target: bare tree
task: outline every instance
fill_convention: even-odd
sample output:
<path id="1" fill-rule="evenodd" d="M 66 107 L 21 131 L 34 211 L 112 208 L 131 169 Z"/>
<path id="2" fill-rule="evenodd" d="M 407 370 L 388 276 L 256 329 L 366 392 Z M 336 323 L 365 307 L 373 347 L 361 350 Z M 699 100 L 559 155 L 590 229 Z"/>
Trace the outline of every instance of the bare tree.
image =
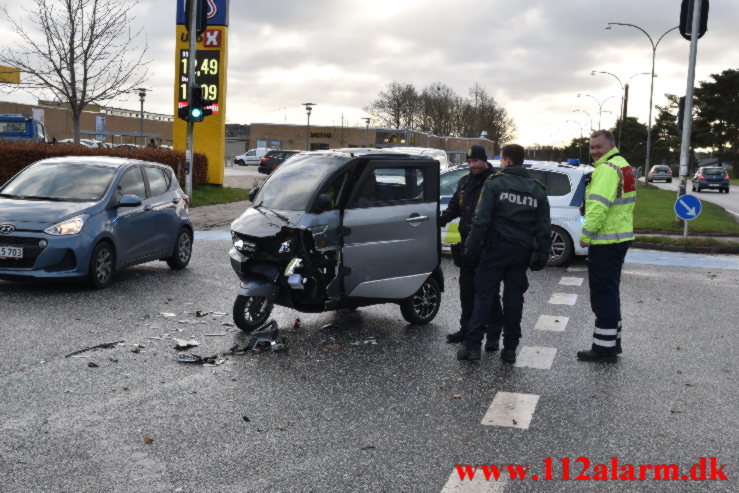
<path id="1" fill-rule="evenodd" d="M 88 104 L 105 103 L 141 85 L 148 76 L 147 44 L 136 46 L 143 30 L 131 31 L 134 18 L 129 14 L 139 0 L 32 0 L 26 10 L 31 27 L 27 27 L 20 21 L 10 15 L 6 6 L 0 11 L 21 39 L 14 49 L 8 48 L 0 52 L 0 63 L 18 68 L 24 73 L 20 87 L 37 97 L 44 97 L 68 104 L 72 114 L 75 143 L 80 141 L 80 118 L 83 110 Z"/>
<path id="2" fill-rule="evenodd" d="M 385 91 L 380 92 L 377 99 L 370 105 L 363 109 L 378 119 L 383 121 L 389 121 L 391 126 L 398 129 L 404 127 L 408 128 L 412 127 L 415 115 L 419 107 L 417 91 L 412 84 L 405 84 L 395 81 L 389 83 Z"/>

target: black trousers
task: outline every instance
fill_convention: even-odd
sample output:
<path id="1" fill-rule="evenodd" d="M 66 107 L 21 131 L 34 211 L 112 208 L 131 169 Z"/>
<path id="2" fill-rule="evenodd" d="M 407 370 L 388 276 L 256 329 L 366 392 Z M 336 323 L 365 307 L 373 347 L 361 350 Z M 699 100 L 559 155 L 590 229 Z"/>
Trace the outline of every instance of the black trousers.
<path id="1" fill-rule="evenodd" d="M 493 247 L 484 251 L 475 273 L 475 301 L 468 329 L 465 334 L 464 345 L 474 350 L 480 347 L 487 326 L 490 322 L 494 304 L 498 299 L 501 282 L 504 282 L 502 314 L 503 340 L 505 348 L 516 349 L 521 335 L 521 322 L 525 292 L 528 288 L 527 270 L 530 252 L 521 245 L 501 240 L 496 242 Z"/>
<path id="2" fill-rule="evenodd" d="M 593 245 L 589 246 L 588 263 L 588 268 L 591 308 L 595 316 L 595 326 L 592 347 L 594 351 L 610 354 L 619 353 L 621 346 L 620 282 L 622 268 L 627 251 L 631 244 L 631 241 L 621 243 L 602 245 Z"/>
<path id="3" fill-rule="evenodd" d="M 460 329 L 464 334 L 468 329 L 470 320 L 472 316 L 476 293 L 475 282 L 475 270 L 461 267 L 459 278 L 459 290 L 461 310 L 460 323 Z M 499 289 L 491 295 L 493 297 L 490 310 L 490 319 L 486 326 L 487 342 L 498 342 L 502 331 L 502 321 L 503 315 L 501 307 Z"/>

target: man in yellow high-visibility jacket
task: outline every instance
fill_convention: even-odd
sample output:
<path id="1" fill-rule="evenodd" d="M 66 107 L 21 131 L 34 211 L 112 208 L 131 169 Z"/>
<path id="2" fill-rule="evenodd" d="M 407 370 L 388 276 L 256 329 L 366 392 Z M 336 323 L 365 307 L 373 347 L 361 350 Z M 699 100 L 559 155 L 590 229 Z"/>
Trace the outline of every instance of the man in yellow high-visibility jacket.
<path id="1" fill-rule="evenodd" d="M 611 131 L 599 130 L 590 137 L 590 152 L 595 162 L 591 182 L 586 188 L 585 219 L 580 238 L 581 247 L 589 247 L 588 267 L 591 307 L 595 315 L 595 327 L 591 349 L 577 352 L 579 361 L 616 362 L 621 350 L 620 280 L 622 267 L 627 251 L 633 240 L 633 214 L 636 198 L 636 184 L 634 171 L 615 146 L 615 141 Z"/>

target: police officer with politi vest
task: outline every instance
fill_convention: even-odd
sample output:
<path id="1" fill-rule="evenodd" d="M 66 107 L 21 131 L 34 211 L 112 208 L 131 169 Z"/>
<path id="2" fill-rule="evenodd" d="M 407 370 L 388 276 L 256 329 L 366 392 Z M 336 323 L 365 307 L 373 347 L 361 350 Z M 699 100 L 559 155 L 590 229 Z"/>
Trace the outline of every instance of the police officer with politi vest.
<path id="1" fill-rule="evenodd" d="M 481 356 L 481 344 L 486 326 L 490 319 L 492 303 L 496 302 L 501 282 L 504 282 L 503 299 L 503 349 L 500 356 L 505 362 L 512 363 L 516 361 L 516 351 L 521 335 L 521 322 L 525 292 L 528 288 L 527 269 L 540 270 L 544 268 L 549 257 L 551 245 L 550 209 L 544 186 L 532 178 L 523 166 L 524 148 L 514 143 L 503 147 L 501 151 L 501 164 L 502 172 L 491 175 L 484 184 L 465 246 L 463 264 L 469 267 L 475 266 L 475 295 L 473 311 L 462 347 L 457 354 L 459 360 L 479 360 Z"/>
<path id="2" fill-rule="evenodd" d="M 461 243 L 452 245 L 452 254 L 455 260 L 455 265 L 460 266 L 459 281 L 459 292 L 461 309 L 460 324 L 459 330 L 447 335 L 447 343 L 461 343 L 464 339 L 464 335 L 471 316 L 475 297 L 474 268 L 470 269 L 460 265 L 461 251 L 469 233 L 482 188 L 486 180 L 493 172 L 492 168 L 488 162 L 485 148 L 480 145 L 473 145 L 467 152 L 466 156 L 469 172 L 458 181 L 457 188 L 446 209 L 439 217 L 439 226 L 443 227 L 455 218 L 459 218 L 459 233 L 461 237 Z M 486 351 L 494 351 L 499 349 L 499 342 L 501 330 L 501 318 L 499 298 L 496 293 L 496 302 L 492 304 L 491 320 L 487 327 L 487 339 L 485 345 Z"/>

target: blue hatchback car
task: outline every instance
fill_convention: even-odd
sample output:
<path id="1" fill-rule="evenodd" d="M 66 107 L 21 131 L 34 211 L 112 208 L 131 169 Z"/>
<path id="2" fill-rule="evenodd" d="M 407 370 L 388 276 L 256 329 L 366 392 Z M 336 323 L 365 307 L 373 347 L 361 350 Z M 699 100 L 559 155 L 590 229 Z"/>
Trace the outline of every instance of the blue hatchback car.
<path id="1" fill-rule="evenodd" d="M 0 278 L 15 279 L 87 278 L 92 287 L 105 288 L 112 282 L 115 271 L 124 267 L 154 260 L 165 260 L 172 269 L 184 269 L 188 264 L 192 253 L 193 229 L 188 210 L 189 199 L 182 191 L 170 168 L 156 163 L 121 158 L 89 156 L 45 159 L 28 166 L 0 188 Z"/>

